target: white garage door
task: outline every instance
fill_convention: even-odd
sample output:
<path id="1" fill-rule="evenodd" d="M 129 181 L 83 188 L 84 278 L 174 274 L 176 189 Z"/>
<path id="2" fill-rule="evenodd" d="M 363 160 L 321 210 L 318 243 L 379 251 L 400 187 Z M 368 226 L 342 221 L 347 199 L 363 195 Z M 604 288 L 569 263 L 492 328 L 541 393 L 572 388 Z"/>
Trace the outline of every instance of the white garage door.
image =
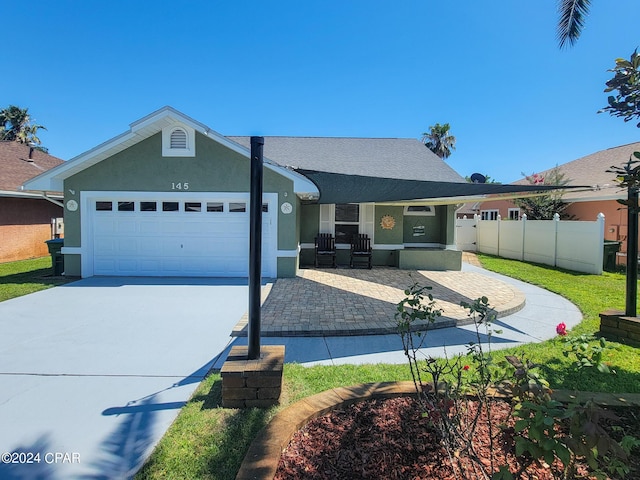
<path id="1" fill-rule="evenodd" d="M 124 194 L 119 192 L 114 195 L 104 195 L 93 197 L 88 202 L 91 218 L 93 242 L 93 274 L 116 276 L 209 276 L 244 277 L 248 275 L 249 237 L 249 194 L 162 194 L 136 193 Z M 276 194 L 265 195 L 263 213 L 262 276 L 276 277 L 277 227 Z"/>

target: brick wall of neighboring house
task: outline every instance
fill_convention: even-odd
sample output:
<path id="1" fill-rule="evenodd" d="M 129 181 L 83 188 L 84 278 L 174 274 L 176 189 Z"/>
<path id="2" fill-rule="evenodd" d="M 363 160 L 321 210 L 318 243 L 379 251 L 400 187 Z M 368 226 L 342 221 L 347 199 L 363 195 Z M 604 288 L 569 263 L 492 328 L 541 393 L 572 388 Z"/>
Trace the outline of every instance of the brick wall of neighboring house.
<path id="1" fill-rule="evenodd" d="M 39 257 L 49 255 L 47 246 L 44 242 L 52 238 L 51 218 L 63 217 L 63 209 L 47 200 L 0 197 L 0 263 Z"/>

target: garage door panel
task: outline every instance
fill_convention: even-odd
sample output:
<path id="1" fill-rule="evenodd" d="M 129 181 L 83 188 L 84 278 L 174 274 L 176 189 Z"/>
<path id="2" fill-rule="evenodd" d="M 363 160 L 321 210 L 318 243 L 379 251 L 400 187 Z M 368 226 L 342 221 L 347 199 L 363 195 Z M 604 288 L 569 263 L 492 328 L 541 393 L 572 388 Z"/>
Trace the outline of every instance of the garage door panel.
<path id="1" fill-rule="evenodd" d="M 120 257 L 117 262 L 117 269 L 121 274 L 126 275 L 136 275 L 139 271 L 138 267 L 138 263 L 137 259 L 133 258 L 127 259 Z"/>
<path id="2" fill-rule="evenodd" d="M 134 219 L 121 220 L 119 219 L 116 223 L 117 227 L 116 228 L 116 232 L 120 234 L 132 234 L 137 233 L 138 229 L 138 222 Z"/>
<path id="3" fill-rule="evenodd" d="M 113 238 L 99 237 L 95 239 L 94 247 L 94 251 L 100 253 L 100 255 L 115 255 L 116 253 L 115 242 Z"/>
<path id="4" fill-rule="evenodd" d="M 156 258 L 150 259 L 146 258 L 140 260 L 139 263 L 140 273 L 144 276 L 150 275 L 156 272 L 160 271 L 162 264 L 160 258 Z"/>
<path id="5" fill-rule="evenodd" d="M 118 238 L 115 242 L 117 250 L 116 253 L 118 255 L 126 255 L 137 256 L 140 251 L 139 244 L 139 240 L 135 238 L 131 238 Z"/>
<path id="6" fill-rule="evenodd" d="M 115 225 L 116 221 L 112 218 L 101 215 L 94 218 L 94 233 L 98 235 L 108 234 L 112 234 L 116 230 Z"/>
<path id="7" fill-rule="evenodd" d="M 139 223 L 139 232 L 142 234 L 156 234 L 160 233 L 160 226 L 157 220 L 140 220 Z"/>
<path id="8" fill-rule="evenodd" d="M 142 200 L 136 200 L 136 193 L 127 193 L 127 201 L 135 203 L 134 211 L 92 211 L 94 260 L 93 265 L 94 274 L 101 275 L 184 276 L 244 276 L 248 275 L 249 221 L 248 212 L 230 212 L 228 201 L 199 199 L 204 206 L 209 201 L 216 205 L 224 204 L 223 211 L 212 212 L 202 211 L 185 211 L 185 201 L 179 201 L 181 211 L 149 211 L 140 211 Z M 266 211 L 263 215 L 263 272 L 267 275 L 275 275 L 276 255 L 274 221 Z M 159 195 L 154 200 L 158 206 L 163 204 L 163 197 Z M 175 204 L 175 196 L 168 200 Z M 235 203 L 244 203 L 244 199 Z M 270 207 L 270 211 L 278 211 Z"/>

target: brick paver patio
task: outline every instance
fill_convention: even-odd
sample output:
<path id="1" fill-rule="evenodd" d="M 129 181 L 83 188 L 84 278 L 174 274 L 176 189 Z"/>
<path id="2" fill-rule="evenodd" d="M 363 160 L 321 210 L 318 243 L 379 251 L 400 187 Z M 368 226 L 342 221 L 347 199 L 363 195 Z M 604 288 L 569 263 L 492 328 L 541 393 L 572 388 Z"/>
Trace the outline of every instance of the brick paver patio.
<path id="1" fill-rule="evenodd" d="M 268 286 L 261 314 L 261 335 L 266 336 L 311 336 L 396 333 L 397 329 L 395 317 L 397 303 L 405 297 L 404 290 L 415 283 L 431 286 L 433 295 L 438 307 L 444 310 L 442 316 L 437 322 L 437 327 L 460 325 L 470 321 L 465 310 L 459 305 L 462 300 L 470 302 L 479 297 L 486 296 L 499 317 L 513 313 L 524 307 L 525 295 L 514 287 L 500 281 L 475 272 L 452 271 L 410 271 L 387 267 L 377 267 L 371 270 L 342 268 L 332 269 L 302 269 L 296 278 L 283 278 Z M 233 331 L 236 336 L 246 335 L 246 314 Z"/>

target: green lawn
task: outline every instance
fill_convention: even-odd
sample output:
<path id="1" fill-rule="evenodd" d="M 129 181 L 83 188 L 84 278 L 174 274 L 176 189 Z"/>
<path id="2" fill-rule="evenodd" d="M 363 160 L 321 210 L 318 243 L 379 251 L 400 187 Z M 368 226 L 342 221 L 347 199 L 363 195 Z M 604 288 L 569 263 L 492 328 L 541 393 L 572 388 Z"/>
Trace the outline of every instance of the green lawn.
<path id="1" fill-rule="evenodd" d="M 221 408 L 221 380 L 219 374 L 213 373 L 202 383 L 165 436 L 150 459 L 137 476 L 137 480 L 170 478 L 193 479 L 234 479 L 248 446 L 257 432 L 281 409 L 300 399 L 333 387 L 380 381 L 411 380 L 407 365 L 319 366 L 308 368 L 288 363 L 284 369 L 284 390 L 280 407 L 262 410 L 258 409 L 238 410 Z M 624 309 L 625 277 L 620 274 L 606 273 L 601 276 L 583 275 L 542 266 L 484 256 L 479 257 L 486 268 L 538 285 L 565 296 L 581 309 L 585 319 L 570 335 L 598 332 L 598 312 L 609 308 Z M 608 375 L 592 370 L 576 371 L 571 365 L 571 361 L 563 356 L 563 343 L 557 339 L 501 352 L 497 355 L 524 353 L 533 361 L 539 362 L 552 387 L 610 392 L 627 392 L 640 393 L 640 356 L 636 348 L 609 341 L 605 360 L 618 374 Z"/>
<path id="2" fill-rule="evenodd" d="M 34 259 L 0 264 L 0 301 L 6 300 L 49 288 L 69 282 L 66 278 L 52 276 L 52 271 L 51 256 Z"/>

